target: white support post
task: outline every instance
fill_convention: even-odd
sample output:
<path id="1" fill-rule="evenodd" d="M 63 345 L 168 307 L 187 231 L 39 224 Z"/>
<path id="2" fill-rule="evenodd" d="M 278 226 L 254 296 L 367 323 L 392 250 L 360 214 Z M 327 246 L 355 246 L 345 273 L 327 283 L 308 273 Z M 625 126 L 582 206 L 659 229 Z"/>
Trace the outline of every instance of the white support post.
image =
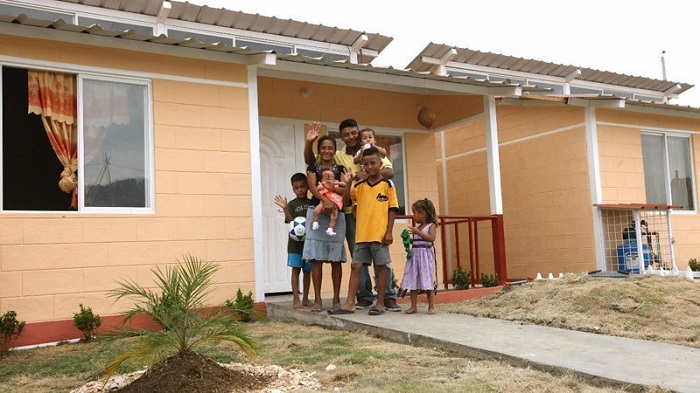
<path id="1" fill-rule="evenodd" d="M 441 157 L 442 176 L 443 188 L 442 186 L 443 194 L 443 198 L 444 206 L 440 206 L 442 211 L 444 216 L 449 216 L 449 200 L 447 168 L 447 160 L 445 144 L 445 132 L 443 129 L 440 133 Z M 443 255 L 447 262 L 446 267 L 448 269 L 453 270 L 452 257 L 452 250 L 451 231 L 447 229 L 446 233 L 447 255 Z"/>
<path id="2" fill-rule="evenodd" d="M 253 236 L 255 289 L 255 302 L 261 302 L 265 300 L 265 267 L 263 242 L 262 203 L 262 187 L 260 153 L 260 137 L 258 103 L 257 68 L 254 66 L 248 66 L 247 78 L 248 86 L 248 93 L 250 140 L 251 178 Z"/>
<path id="3" fill-rule="evenodd" d="M 601 212 L 593 205 L 602 203 L 602 189 L 600 175 L 599 153 L 598 149 L 597 130 L 597 125 L 595 108 L 591 107 L 584 107 L 584 117 L 586 141 L 588 161 L 589 179 L 590 195 L 593 213 L 593 229 L 595 245 L 596 265 L 598 270 L 606 271 L 605 258 L 604 241 L 603 237 Z"/>
<path id="4" fill-rule="evenodd" d="M 494 96 L 484 96 L 484 102 L 485 122 L 486 126 L 485 128 L 487 160 L 489 188 L 491 214 L 503 214 L 503 208 L 501 182 L 500 161 L 497 126 L 496 107 Z"/>
<path id="5" fill-rule="evenodd" d="M 669 254 L 671 261 L 672 266 L 670 267 L 674 271 L 678 269 L 675 262 L 674 242 L 673 238 L 673 234 L 671 224 L 671 213 L 672 209 L 667 209 L 666 212 L 667 227 L 669 247 Z M 657 250 L 657 253 L 661 251 Z"/>
<path id="6" fill-rule="evenodd" d="M 641 229 L 640 210 L 634 210 L 633 212 L 635 225 L 635 229 L 637 256 L 639 263 L 639 272 L 641 273 L 645 271 L 644 260 L 644 253 L 642 235 Z"/>

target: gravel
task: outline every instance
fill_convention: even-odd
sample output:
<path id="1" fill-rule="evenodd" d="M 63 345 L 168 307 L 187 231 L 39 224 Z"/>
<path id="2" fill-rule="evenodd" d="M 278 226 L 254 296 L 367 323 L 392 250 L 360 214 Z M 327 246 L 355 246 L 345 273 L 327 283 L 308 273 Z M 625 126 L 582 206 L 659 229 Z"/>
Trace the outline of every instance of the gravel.
<path id="1" fill-rule="evenodd" d="M 252 374 L 261 374 L 277 376 L 266 388 L 256 391 L 259 393 L 275 393 L 292 392 L 300 389 L 311 390 L 317 390 L 321 388 L 321 385 L 315 377 L 313 372 L 307 372 L 297 369 L 286 369 L 277 365 L 255 365 L 235 363 L 221 365 L 227 368 Z M 130 373 L 112 376 L 105 385 L 103 380 L 92 381 L 77 389 L 71 391 L 71 393 L 92 393 L 113 392 L 127 385 L 142 375 L 146 369 Z"/>

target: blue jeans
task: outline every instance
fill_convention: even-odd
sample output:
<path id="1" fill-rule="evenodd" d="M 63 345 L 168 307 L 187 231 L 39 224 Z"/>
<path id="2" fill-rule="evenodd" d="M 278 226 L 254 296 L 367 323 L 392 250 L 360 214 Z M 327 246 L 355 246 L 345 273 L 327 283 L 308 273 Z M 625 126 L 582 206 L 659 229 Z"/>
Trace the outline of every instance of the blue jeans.
<path id="1" fill-rule="evenodd" d="M 357 300 L 364 299 L 375 301 L 376 297 L 373 292 L 372 280 L 370 278 L 368 266 L 364 265 L 361 270 L 360 282 L 357 296 Z M 355 234 L 356 224 L 355 217 L 351 214 L 345 214 L 346 222 L 346 239 L 351 256 L 353 256 L 355 244 Z M 393 278 L 391 263 L 387 265 L 387 284 L 385 294 L 385 299 L 390 298 L 397 299 L 397 294 L 393 287 L 392 276 Z M 375 283 L 376 281 L 376 274 L 375 276 Z"/>

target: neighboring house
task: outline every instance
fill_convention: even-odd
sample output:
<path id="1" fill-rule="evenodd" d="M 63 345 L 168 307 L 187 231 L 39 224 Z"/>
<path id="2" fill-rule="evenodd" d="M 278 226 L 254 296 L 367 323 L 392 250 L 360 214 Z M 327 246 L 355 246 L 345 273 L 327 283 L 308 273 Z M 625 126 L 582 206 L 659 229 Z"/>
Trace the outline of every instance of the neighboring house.
<path id="1" fill-rule="evenodd" d="M 634 227 L 635 212 L 651 223 L 648 236 L 642 236 L 662 264 L 670 268 L 672 257 L 680 270 L 685 269 L 689 259 L 700 257 L 700 221 L 698 217 L 697 170 L 700 158 L 700 109 L 667 104 L 668 100 L 689 89 L 690 85 L 513 57 L 430 43 L 408 66 L 415 71 L 537 86 L 541 91 L 526 92 L 519 98 L 503 97 L 493 99 L 492 111 L 484 110 L 476 101 L 468 118 L 452 113 L 439 113 L 436 140 L 442 214 L 455 215 L 503 214 L 509 280 L 563 272 L 614 271 L 621 267 L 627 228 Z M 665 220 L 667 209 L 653 205 L 678 205 Z M 491 268 L 487 262 L 482 270 Z"/>
<path id="2" fill-rule="evenodd" d="M 530 81 L 447 75 L 455 49 L 447 48 L 441 56 L 427 48 L 408 70 L 374 67 L 369 64 L 391 41 L 389 37 L 172 1 L 0 0 L 0 46 L 2 151 L 0 233 L 0 314 L 12 309 L 29 324 L 19 345 L 77 337 L 71 318 L 81 302 L 112 322 L 130 304 L 105 297 L 118 279 L 129 278 L 148 286 L 152 281 L 151 269 L 167 265 L 186 253 L 219 263 L 212 303 L 234 297 L 237 288 L 254 293 L 256 302 L 264 302 L 266 294 L 289 291 L 289 272 L 285 262 L 286 226 L 272 199 L 278 194 L 291 196 L 289 177 L 303 169 L 302 148 L 307 124 L 319 120 L 332 135 L 342 119 L 352 117 L 376 130 L 393 163 L 399 199 L 404 210 L 420 197 L 435 200 L 440 214 L 464 215 L 504 214 L 508 277 L 524 277 L 538 271 L 580 271 L 603 267 L 594 238 L 598 219 L 594 204 L 606 202 L 663 202 L 645 200 L 641 134 L 678 136 L 690 146 L 689 157 L 697 157 L 691 133 L 698 130 L 698 110 L 597 95 L 578 98 L 546 96 L 546 79 Z M 699 224 L 694 211 L 672 214 L 679 255 L 688 259 L 700 248 L 692 234 Z M 401 278 L 405 253 L 399 241 L 391 247 L 396 275 Z M 423 127 L 416 117 L 422 107 L 437 114 L 431 130 Z M 638 89 L 643 99 L 664 97 L 657 89 Z M 405 221 L 396 223 L 393 237 L 399 240 Z M 481 270 L 494 269 L 486 251 Z M 325 269 L 324 290 L 329 291 L 331 269 Z M 49 92 L 53 100 L 39 101 L 37 92 Z M 678 94 L 691 86 L 683 85 L 669 94 Z"/>

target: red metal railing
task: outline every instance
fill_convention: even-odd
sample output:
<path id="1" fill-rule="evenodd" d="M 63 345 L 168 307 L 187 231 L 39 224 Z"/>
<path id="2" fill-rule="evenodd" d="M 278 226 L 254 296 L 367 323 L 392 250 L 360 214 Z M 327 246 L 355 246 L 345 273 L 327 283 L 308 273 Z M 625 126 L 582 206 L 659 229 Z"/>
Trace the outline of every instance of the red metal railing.
<path id="1" fill-rule="evenodd" d="M 507 282 L 507 274 L 503 215 L 488 215 L 484 216 L 437 216 L 440 230 L 442 278 L 444 288 L 447 289 L 450 283 L 452 271 L 463 267 L 460 236 L 460 225 L 466 224 L 469 250 L 468 254 L 471 285 L 480 284 L 481 274 L 480 268 L 479 235 L 478 223 L 483 222 L 491 222 L 491 230 L 494 271 L 500 282 Z M 451 270 L 448 264 L 450 257 L 454 257 L 454 264 Z M 411 219 L 413 216 L 397 216 L 397 218 L 404 218 Z M 448 227 L 451 231 L 452 239 L 448 238 Z M 448 246 L 448 240 L 452 243 L 454 247 Z"/>

